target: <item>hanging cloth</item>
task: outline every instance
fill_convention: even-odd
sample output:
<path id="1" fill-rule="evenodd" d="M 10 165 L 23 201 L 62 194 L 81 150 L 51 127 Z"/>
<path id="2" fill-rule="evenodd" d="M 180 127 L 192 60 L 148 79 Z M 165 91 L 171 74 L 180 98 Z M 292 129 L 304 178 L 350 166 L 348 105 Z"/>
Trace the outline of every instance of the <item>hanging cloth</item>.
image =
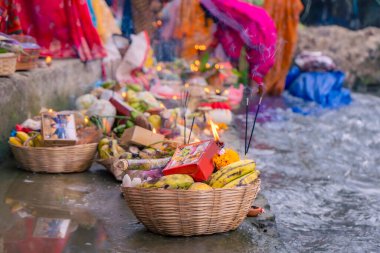
<path id="1" fill-rule="evenodd" d="M 243 46 L 246 47 L 246 57 L 249 64 L 249 75 L 257 84 L 262 84 L 265 75 L 274 63 L 274 58 L 276 47 L 276 31 L 274 23 L 264 9 L 255 6 L 251 4 L 235 0 L 201 0 L 201 3 L 212 16 L 218 20 L 218 27 L 214 37 L 221 43 L 227 55 L 234 59 L 238 59 Z"/>
<path id="2" fill-rule="evenodd" d="M 266 92 L 271 95 L 280 95 L 285 87 L 285 80 L 291 66 L 294 53 L 295 52 L 298 35 L 297 30 L 299 22 L 299 16 L 303 9 L 302 1 L 298 0 L 265 0 L 264 7 L 275 22 L 277 30 L 277 51 L 274 65 L 267 75 L 265 76 Z"/>

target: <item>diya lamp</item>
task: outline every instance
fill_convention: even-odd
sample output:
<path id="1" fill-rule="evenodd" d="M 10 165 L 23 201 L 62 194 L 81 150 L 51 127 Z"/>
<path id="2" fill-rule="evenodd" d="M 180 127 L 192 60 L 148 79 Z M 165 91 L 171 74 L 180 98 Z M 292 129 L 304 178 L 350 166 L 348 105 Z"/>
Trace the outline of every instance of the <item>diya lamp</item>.
<path id="1" fill-rule="evenodd" d="M 45 62 L 48 67 L 50 67 L 52 64 L 52 57 L 51 56 L 47 56 L 45 59 Z"/>

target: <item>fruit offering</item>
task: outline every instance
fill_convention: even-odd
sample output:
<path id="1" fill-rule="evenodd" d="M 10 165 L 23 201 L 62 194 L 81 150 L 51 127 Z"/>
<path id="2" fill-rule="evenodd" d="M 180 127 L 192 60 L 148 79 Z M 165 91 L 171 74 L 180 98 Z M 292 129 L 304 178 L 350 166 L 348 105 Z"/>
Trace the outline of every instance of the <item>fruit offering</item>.
<path id="1" fill-rule="evenodd" d="M 254 183 L 261 173 L 256 168 L 255 162 L 252 160 L 241 160 L 223 167 L 211 175 L 208 181 L 200 182 L 194 182 L 194 180 L 191 176 L 184 174 L 176 174 L 168 175 L 153 179 L 150 180 L 147 176 L 138 175 L 128 175 L 126 181 L 129 184 L 123 184 L 124 187 L 158 188 L 163 189 L 178 189 L 198 191 L 207 191 L 219 188 L 228 189 L 250 185 Z M 139 184 L 135 183 L 137 182 L 142 182 Z"/>

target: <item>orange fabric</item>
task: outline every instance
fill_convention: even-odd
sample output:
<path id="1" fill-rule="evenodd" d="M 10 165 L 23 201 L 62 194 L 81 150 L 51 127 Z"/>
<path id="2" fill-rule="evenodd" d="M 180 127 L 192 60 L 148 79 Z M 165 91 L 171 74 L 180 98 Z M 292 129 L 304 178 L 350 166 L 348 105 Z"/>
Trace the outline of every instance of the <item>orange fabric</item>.
<path id="1" fill-rule="evenodd" d="M 298 38 L 297 31 L 299 20 L 299 16 L 303 9 L 303 5 L 301 0 L 265 0 L 264 7 L 276 24 L 278 40 L 277 41 L 277 48 L 275 64 L 265 77 L 264 82 L 266 86 L 266 92 L 270 95 L 280 95 L 284 89 L 285 85 L 286 76 L 291 66 L 293 56 Z"/>
<path id="2" fill-rule="evenodd" d="M 188 59 L 192 59 L 197 56 L 197 52 L 194 45 L 199 44 L 206 45 L 207 48 L 212 41 L 212 37 L 213 33 L 212 30 L 213 22 L 211 19 L 207 19 L 205 14 L 200 5 L 200 0 L 181 0 L 180 8 L 180 12 L 177 16 L 176 25 L 174 32 L 174 38 L 182 41 L 181 53 L 181 57 Z"/>

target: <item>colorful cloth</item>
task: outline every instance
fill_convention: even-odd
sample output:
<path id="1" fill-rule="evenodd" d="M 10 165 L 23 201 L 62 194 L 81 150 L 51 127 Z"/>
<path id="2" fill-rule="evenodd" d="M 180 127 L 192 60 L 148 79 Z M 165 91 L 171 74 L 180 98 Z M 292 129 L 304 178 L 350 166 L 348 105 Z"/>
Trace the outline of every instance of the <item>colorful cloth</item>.
<path id="1" fill-rule="evenodd" d="M 200 5 L 200 0 L 181 0 L 180 7 L 180 11 L 175 16 L 177 19 L 173 37 L 175 39 L 182 40 L 181 53 L 181 57 L 187 59 L 191 59 L 197 56 L 197 51 L 194 46 L 197 44 L 205 45 L 207 47 L 212 41 L 212 35 L 213 23 L 212 19 L 207 18 L 205 14 Z"/>
<path id="2" fill-rule="evenodd" d="M 14 1 L 15 0 L 1 0 L 0 3 L 0 32 L 8 34 L 21 34 L 22 30 L 19 18 L 18 19 L 16 5 Z"/>
<path id="3" fill-rule="evenodd" d="M 117 25 L 115 20 L 110 9 L 106 3 L 105 0 L 91 0 L 97 25 L 97 30 L 101 39 L 104 44 L 110 39 L 113 34 L 121 34 L 121 30 L 120 29 Z"/>
<path id="4" fill-rule="evenodd" d="M 233 59 L 238 59 L 243 46 L 246 46 L 246 57 L 249 64 L 249 70 L 250 76 L 257 84 L 262 84 L 265 75 L 273 65 L 276 47 L 276 31 L 274 23 L 267 13 L 261 8 L 248 3 L 243 2 L 236 0 L 201 0 L 201 3 L 212 16 L 218 20 L 218 27 L 214 37 L 221 43 L 227 55 Z"/>
<path id="5" fill-rule="evenodd" d="M 41 55 L 45 56 L 50 55 L 56 58 L 62 58 L 75 57 L 79 56 L 82 61 L 91 60 L 104 57 L 106 54 L 99 36 L 92 22 L 88 7 L 86 1 L 74 0 L 16 0 L 18 4 L 17 12 L 21 22 L 23 32 L 36 38 L 38 43 L 42 47 Z"/>
<path id="6" fill-rule="evenodd" d="M 277 49 L 275 61 L 275 65 L 273 67 L 265 77 L 266 92 L 271 95 L 280 95 L 285 87 L 285 82 L 287 74 L 292 64 L 292 60 L 296 45 L 298 36 L 297 31 L 299 20 L 299 16 L 303 8 L 302 2 L 299 0 L 265 0 L 264 7 L 275 22 L 278 36 L 277 45 Z"/>

